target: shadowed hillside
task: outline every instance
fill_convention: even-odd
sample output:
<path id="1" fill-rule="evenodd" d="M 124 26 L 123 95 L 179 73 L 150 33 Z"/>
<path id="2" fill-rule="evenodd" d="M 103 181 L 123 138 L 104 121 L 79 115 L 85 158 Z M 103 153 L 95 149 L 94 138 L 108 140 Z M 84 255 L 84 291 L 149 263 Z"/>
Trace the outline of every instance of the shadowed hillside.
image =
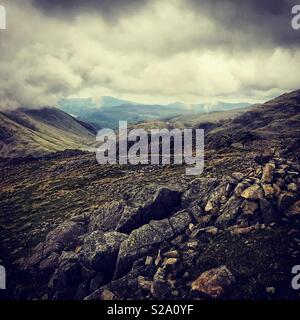
<path id="1" fill-rule="evenodd" d="M 51 108 L 44 108 L 35 110 L 21 109 L 10 111 L 0 112 L 0 157 L 23 157 L 29 155 L 37 156 L 61 150 L 70 149 L 80 149 L 91 150 L 95 141 L 95 135 L 97 131 L 97 126 L 79 121 L 59 109 Z"/>

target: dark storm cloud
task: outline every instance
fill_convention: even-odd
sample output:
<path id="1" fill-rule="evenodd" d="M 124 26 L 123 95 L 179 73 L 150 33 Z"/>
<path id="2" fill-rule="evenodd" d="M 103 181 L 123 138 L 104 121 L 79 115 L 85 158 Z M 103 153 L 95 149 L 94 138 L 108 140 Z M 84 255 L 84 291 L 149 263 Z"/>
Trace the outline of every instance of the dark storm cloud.
<path id="1" fill-rule="evenodd" d="M 60 13 L 73 15 L 74 14 L 80 13 L 85 11 L 92 12 L 96 10 L 104 16 L 124 15 L 131 11 L 135 11 L 143 7 L 149 0 L 33 0 L 33 3 L 39 8 L 49 13 Z"/>
<path id="2" fill-rule="evenodd" d="M 222 46 L 236 49 L 239 45 L 241 49 L 253 46 L 256 47 L 267 47 L 277 45 L 287 47 L 300 45 L 300 38 L 299 33 L 295 32 L 291 27 L 291 10 L 293 5 L 297 4 L 298 0 L 190 0 L 186 0 L 181 2 L 182 12 L 188 8 L 200 16 L 205 16 L 217 23 L 221 33 L 228 32 L 229 37 L 220 37 L 216 34 L 213 40 L 208 44 L 212 46 Z M 143 9 L 147 4 L 155 2 L 154 0 L 32 0 L 35 6 L 50 15 L 52 14 L 65 16 L 72 16 L 87 12 L 99 13 L 108 21 L 119 17 L 123 17 Z"/>
<path id="3" fill-rule="evenodd" d="M 254 44 L 254 45 L 272 42 L 277 45 L 288 46 L 300 45 L 300 38 L 299 33 L 295 32 L 291 27 L 291 10 L 294 5 L 299 4 L 299 0 L 212 0 L 191 0 L 185 2 L 190 8 L 210 17 L 213 20 L 218 22 L 221 27 L 234 33 L 239 32 L 241 38 L 246 37 L 252 34 L 252 40 L 249 45 Z"/>
<path id="4" fill-rule="evenodd" d="M 97 101 L 103 96 L 109 95 L 144 103 L 167 103 L 175 101 L 194 103 L 219 100 L 256 102 L 266 100 L 283 92 L 298 89 L 300 81 L 300 52 L 299 48 L 300 32 L 291 28 L 293 0 L 201 0 L 72 0 L 0 0 L 7 7 L 9 28 L 1 33 L 0 50 L 0 108 L 24 106 L 37 107 L 47 105 L 53 106 L 63 97 L 91 97 Z"/>

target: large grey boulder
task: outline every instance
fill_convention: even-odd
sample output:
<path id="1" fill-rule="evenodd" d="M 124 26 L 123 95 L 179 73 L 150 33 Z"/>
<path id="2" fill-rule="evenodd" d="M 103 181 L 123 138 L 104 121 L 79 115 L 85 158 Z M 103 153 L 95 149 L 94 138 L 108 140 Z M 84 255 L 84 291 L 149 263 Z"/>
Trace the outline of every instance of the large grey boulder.
<path id="1" fill-rule="evenodd" d="M 85 237 L 83 246 L 82 251 L 82 260 L 83 264 L 89 268 L 99 272 L 106 272 L 113 273 L 114 271 L 119 249 L 121 243 L 127 239 L 129 236 L 115 231 L 105 233 L 101 231 L 95 231 Z"/>
<path id="2" fill-rule="evenodd" d="M 175 215 L 171 218 L 158 221 L 152 221 L 133 231 L 125 241 L 121 244 L 119 252 L 115 275 L 115 279 L 119 278 L 130 271 L 134 261 L 140 258 L 159 246 L 163 242 L 175 237 L 184 231 L 192 221 L 188 213 L 183 211 Z"/>

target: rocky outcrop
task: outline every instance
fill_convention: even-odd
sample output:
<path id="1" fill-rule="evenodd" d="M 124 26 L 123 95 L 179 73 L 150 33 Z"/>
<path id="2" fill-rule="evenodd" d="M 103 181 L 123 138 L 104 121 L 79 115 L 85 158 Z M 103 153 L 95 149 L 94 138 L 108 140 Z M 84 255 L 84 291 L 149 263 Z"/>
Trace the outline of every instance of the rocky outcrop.
<path id="1" fill-rule="evenodd" d="M 163 242 L 172 239 L 185 230 L 191 222 L 191 219 L 188 213 L 184 211 L 179 213 L 170 219 L 165 219 L 158 221 L 149 221 L 151 222 L 133 231 L 128 238 L 121 244 L 119 253 L 117 266 L 115 276 L 114 278 L 119 278 L 131 269 L 133 262 L 149 252 Z"/>
<path id="2" fill-rule="evenodd" d="M 82 262 L 90 269 L 94 270 L 98 272 L 112 272 L 115 268 L 118 253 L 121 243 L 129 237 L 127 235 L 114 231 L 105 233 L 101 231 L 95 231 L 90 234 L 84 238 L 84 241 L 82 249 Z"/>
<path id="3" fill-rule="evenodd" d="M 199 178 L 190 182 L 182 193 L 166 187 L 154 188 L 137 196 L 129 192 L 119 201 L 103 204 L 88 215 L 79 215 L 60 225 L 48 234 L 45 240 L 35 248 L 33 255 L 23 263 L 23 269 L 39 273 L 48 284 L 47 297 L 51 299 L 126 299 L 130 298 L 163 299 L 203 297 L 217 299 L 222 298 L 235 281 L 235 277 L 227 267 L 222 266 L 212 269 L 204 270 L 196 280 L 193 273 L 203 249 L 216 239 L 225 235 L 235 238 L 244 237 L 269 228 L 276 223 L 280 223 L 299 218 L 300 185 L 299 170 L 290 162 L 277 158 L 266 157 L 258 161 L 263 165 L 256 165 L 245 173 L 236 171 L 230 176 L 224 176 L 220 179 L 210 178 Z"/>
<path id="4" fill-rule="evenodd" d="M 74 249 L 74 248 L 82 243 L 82 237 L 86 232 L 86 226 L 78 222 L 68 221 L 63 223 L 49 233 L 46 237 L 45 241 L 39 244 L 34 250 L 34 254 L 29 258 L 28 258 L 23 266 L 24 269 L 29 269 L 37 266 L 41 263 L 42 270 L 51 266 L 56 259 L 53 258 L 57 256 L 53 254 L 51 258 L 47 259 L 51 254 L 55 253 L 59 254 L 64 250 Z"/>
<path id="5" fill-rule="evenodd" d="M 175 209 L 180 207 L 180 192 L 164 187 L 158 190 L 144 205 L 136 208 L 128 207 L 125 208 L 120 219 L 116 228 L 117 231 L 129 234 L 132 230 L 136 229 L 152 220 L 161 220 L 168 217 Z"/>

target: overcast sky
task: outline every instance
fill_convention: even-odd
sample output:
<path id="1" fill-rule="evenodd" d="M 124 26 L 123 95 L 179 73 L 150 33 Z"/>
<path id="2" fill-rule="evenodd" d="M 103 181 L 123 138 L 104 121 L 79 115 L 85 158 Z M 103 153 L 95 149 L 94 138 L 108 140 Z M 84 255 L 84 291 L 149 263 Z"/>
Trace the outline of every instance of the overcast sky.
<path id="1" fill-rule="evenodd" d="M 169 103 L 177 101 L 196 103 L 211 101 L 257 102 L 266 100 L 283 92 L 300 88 L 300 32 L 291 28 L 291 10 L 296 1 L 282 0 L 158 0 L 1 0 L 7 11 L 7 30 L 0 30 L 0 108 L 20 106 L 36 107 L 49 105 L 54 107 L 62 97 L 91 97 L 97 100 L 106 95 L 147 103 Z"/>

